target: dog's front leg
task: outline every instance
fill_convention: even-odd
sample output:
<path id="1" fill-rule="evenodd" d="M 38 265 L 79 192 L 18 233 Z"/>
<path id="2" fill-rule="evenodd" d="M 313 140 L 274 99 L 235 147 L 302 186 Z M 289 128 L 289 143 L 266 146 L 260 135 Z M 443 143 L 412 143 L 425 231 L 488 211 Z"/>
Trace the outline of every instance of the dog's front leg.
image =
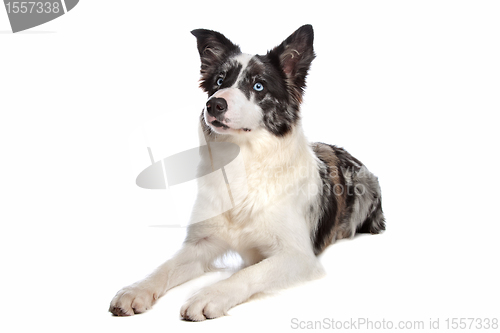
<path id="1" fill-rule="evenodd" d="M 150 308 L 158 298 L 162 296 L 170 289 L 187 281 L 202 275 L 213 260 L 224 253 L 227 249 L 220 243 L 215 241 L 209 236 L 201 237 L 188 234 L 187 238 L 182 249 L 172 258 L 159 267 L 151 274 L 142 280 L 135 283 L 120 290 L 111 301 L 109 311 L 118 316 L 127 316 L 144 312 Z"/>
<path id="2" fill-rule="evenodd" d="M 181 309 L 181 316 L 185 319 L 195 321 L 200 321 L 219 317 L 227 314 L 228 310 L 233 307 L 248 300 L 253 294 L 281 289 L 298 282 L 307 280 L 323 275 L 323 270 L 319 262 L 312 252 L 307 254 L 297 250 L 295 251 L 282 252 L 267 258 L 258 263 L 248 267 L 236 273 L 230 277 L 211 286 L 202 289 L 187 301 L 187 302 Z"/>

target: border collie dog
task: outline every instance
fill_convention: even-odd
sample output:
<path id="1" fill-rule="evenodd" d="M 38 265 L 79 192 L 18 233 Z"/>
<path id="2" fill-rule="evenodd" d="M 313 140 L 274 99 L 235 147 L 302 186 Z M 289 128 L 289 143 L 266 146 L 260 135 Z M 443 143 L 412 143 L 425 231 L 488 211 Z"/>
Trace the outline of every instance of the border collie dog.
<path id="1" fill-rule="evenodd" d="M 197 39 L 197 45 L 201 60 L 201 75 L 200 86 L 209 96 L 201 116 L 201 134 L 207 144 L 230 143 L 238 146 L 244 165 L 244 183 L 229 175 L 231 170 L 226 170 L 226 185 L 206 180 L 199 185 L 199 191 L 193 214 L 206 209 L 219 209 L 230 188 L 234 207 L 202 221 L 190 224 L 184 245 L 177 254 L 144 279 L 120 290 L 112 300 L 109 311 L 118 316 L 126 316 L 144 312 L 170 289 L 213 269 L 213 263 L 230 251 L 238 253 L 243 261 L 243 267 L 228 278 L 204 288 L 189 299 L 181 309 L 181 317 L 187 320 L 198 321 L 224 316 L 229 309 L 248 300 L 252 295 L 272 291 L 321 276 L 324 272 L 317 256 L 329 245 L 339 239 L 352 237 L 359 232 L 377 234 L 386 229 L 381 204 L 381 192 L 377 178 L 358 160 L 343 149 L 329 144 L 308 142 L 302 130 L 300 108 L 307 74 L 315 54 L 313 50 L 313 29 L 311 25 L 304 25 L 265 55 L 250 55 L 242 53 L 239 47 L 218 32 L 200 29 L 191 32 Z"/>

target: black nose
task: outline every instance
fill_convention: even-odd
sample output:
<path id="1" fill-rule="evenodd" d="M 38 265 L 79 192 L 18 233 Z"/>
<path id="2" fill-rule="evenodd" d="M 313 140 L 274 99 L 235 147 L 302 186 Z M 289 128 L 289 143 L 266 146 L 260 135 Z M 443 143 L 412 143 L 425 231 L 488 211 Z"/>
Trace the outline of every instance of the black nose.
<path id="1" fill-rule="evenodd" d="M 221 98 L 212 98 L 206 103 L 206 107 L 209 114 L 215 117 L 216 117 L 223 114 L 223 113 L 227 111 L 227 103 L 225 99 Z"/>

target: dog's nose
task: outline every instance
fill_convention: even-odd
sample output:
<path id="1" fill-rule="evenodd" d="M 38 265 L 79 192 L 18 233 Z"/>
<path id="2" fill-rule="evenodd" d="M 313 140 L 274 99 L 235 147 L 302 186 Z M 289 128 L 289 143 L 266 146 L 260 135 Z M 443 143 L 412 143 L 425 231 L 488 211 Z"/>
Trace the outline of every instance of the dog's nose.
<path id="1" fill-rule="evenodd" d="M 225 99 L 221 98 L 211 98 L 206 104 L 207 112 L 211 115 L 215 117 L 216 117 L 223 114 L 223 113 L 227 111 L 227 103 Z"/>

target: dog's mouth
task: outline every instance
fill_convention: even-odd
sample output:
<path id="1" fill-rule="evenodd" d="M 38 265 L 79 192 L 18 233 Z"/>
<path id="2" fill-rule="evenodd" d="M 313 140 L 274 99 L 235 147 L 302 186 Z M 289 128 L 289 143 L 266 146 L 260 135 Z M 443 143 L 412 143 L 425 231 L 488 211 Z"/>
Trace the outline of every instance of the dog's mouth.
<path id="1" fill-rule="evenodd" d="M 218 128 L 226 130 L 231 129 L 230 127 L 223 123 L 218 120 L 213 120 L 215 121 L 210 122 L 211 125 L 217 128 Z M 246 132 L 250 132 L 252 130 L 250 129 L 246 128 L 242 128 L 240 129 Z"/>
<path id="2" fill-rule="evenodd" d="M 224 124 L 218 120 L 215 120 L 210 123 L 215 127 L 220 128 L 229 129 L 230 127 Z"/>

